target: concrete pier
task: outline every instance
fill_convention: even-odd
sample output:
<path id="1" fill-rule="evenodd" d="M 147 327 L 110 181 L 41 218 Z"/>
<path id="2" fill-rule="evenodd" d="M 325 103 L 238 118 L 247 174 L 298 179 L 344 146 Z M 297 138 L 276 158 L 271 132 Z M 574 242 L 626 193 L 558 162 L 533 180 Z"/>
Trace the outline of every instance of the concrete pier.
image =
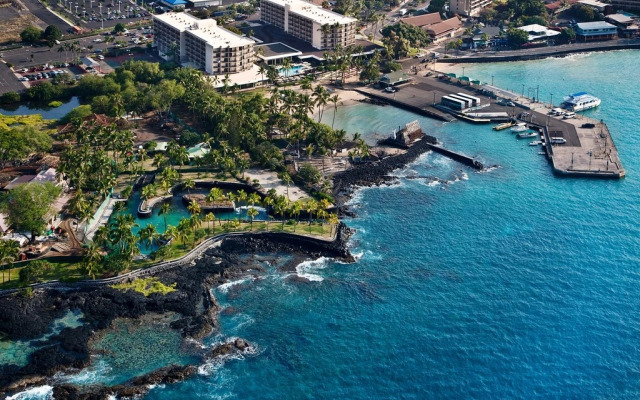
<path id="1" fill-rule="evenodd" d="M 619 179 L 625 176 L 625 171 L 619 158 L 617 149 L 606 125 L 603 121 L 596 120 L 577 114 L 576 118 L 568 119 L 549 115 L 553 105 L 533 101 L 516 93 L 510 92 L 491 85 L 471 85 L 469 82 L 447 77 L 437 71 L 429 76 L 413 75 L 411 83 L 402 85 L 397 93 L 389 93 L 370 87 L 359 89 L 361 93 L 384 100 L 391 104 L 442 120 L 446 117 L 451 118 L 438 104 L 443 96 L 453 93 L 466 93 L 481 99 L 482 106 L 462 114 L 451 111 L 451 114 L 465 120 L 473 119 L 477 123 L 519 117 L 523 121 L 539 129 L 544 139 L 546 153 L 555 173 L 564 176 Z M 497 104 L 496 97 L 511 100 L 515 105 L 508 106 Z M 551 138 L 562 138 L 567 141 L 563 144 L 553 144 Z M 496 115 L 503 115 L 505 118 L 497 118 Z"/>

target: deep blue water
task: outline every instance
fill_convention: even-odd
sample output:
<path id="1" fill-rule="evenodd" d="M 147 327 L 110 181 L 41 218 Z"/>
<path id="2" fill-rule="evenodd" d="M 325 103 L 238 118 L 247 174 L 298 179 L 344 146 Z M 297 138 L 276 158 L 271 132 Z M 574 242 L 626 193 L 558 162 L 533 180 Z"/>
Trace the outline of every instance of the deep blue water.
<path id="1" fill-rule="evenodd" d="M 447 145 L 500 167 L 479 174 L 436 154 L 427 154 L 397 174 L 399 183 L 389 187 L 360 190 L 352 202 L 360 217 L 346 222 L 358 231 L 349 244 L 359 259 L 352 265 L 323 260 L 299 266 L 299 273 L 311 279 L 311 283 L 295 283 L 272 265 L 260 279 L 249 279 L 214 290 L 222 306 L 231 306 L 239 312 L 221 316 L 221 335 L 210 341 L 239 336 L 257 344 L 258 353 L 239 359 L 230 359 L 201 368 L 201 374 L 184 383 L 152 389 L 146 399 L 289 399 L 312 398 L 384 399 L 467 398 L 528 398 L 633 399 L 640 398 L 640 244 L 638 119 L 640 84 L 633 73 L 640 59 L 639 52 L 616 52 L 524 63 L 468 65 L 465 74 L 488 82 L 494 74 L 496 86 L 539 85 L 542 100 L 551 90 L 559 96 L 585 90 L 603 99 L 602 106 L 591 113 L 608 123 L 628 176 L 621 182 L 555 178 L 544 157 L 508 132 L 494 132 L 489 125 L 471 125 L 459 122 L 443 124 L 397 109 L 360 104 L 339 109 L 335 126 L 367 134 L 384 132 L 415 119 Z"/>

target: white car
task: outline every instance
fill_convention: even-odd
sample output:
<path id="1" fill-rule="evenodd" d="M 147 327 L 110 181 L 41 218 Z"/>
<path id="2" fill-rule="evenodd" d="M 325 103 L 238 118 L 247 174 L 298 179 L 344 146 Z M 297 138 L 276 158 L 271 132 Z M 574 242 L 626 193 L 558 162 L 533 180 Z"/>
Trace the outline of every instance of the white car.
<path id="1" fill-rule="evenodd" d="M 97 38 L 93 40 L 93 42 L 98 43 L 102 42 L 104 40 L 100 38 Z"/>
<path id="2" fill-rule="evenodd" d="M 103 55 L 99 55 L 96 57 L 100 60 L 104 60 L 105 57 Z"/>

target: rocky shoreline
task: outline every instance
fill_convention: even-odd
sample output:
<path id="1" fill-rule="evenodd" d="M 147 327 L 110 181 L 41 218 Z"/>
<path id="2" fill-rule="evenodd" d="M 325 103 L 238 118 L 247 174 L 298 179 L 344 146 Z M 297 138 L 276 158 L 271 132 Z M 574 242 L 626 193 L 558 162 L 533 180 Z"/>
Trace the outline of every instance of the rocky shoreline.
<path id="1" fill-rule="evenodd" d="M 421 154 L 431 150 L 431 145 L 437 143 L 437 138 L 425 134 L 422 139 L 414 144 L 404 153 L 388 157 L 376 162 L 361 164 L 349 170 L 337 173 L 333 179 L 333 194 L 336 204 L 341 215 L 352 215 L 352 213 L 345 209 L 344 205 L 350 198 L 355 190 L 360 187 L 366 187 L 387 184 L 395 179 L 388 175 L 393 171 L 402 168 L 411 162 L 415 161 Z"/>
<path id="2" fill-rule="evenodd" d="M 105 399 L 112 394 L 130 396 L 144 393 L 150 384 L 178 382 L 195 373 L 195 366 L 169 366 L 115 387 L 97 386 L 79 388 L 69 384 L 51 383 L 51 377 L 58 372 L 87 367 L 90 363 L 89 341 L 96 331 L 108 328 L 116 318 L 139 318 L 145 314 L 173 312 L 181 316 L 169 326 L 182 334 L 182 338 L 200 340 L 218 329 L 218 315 L 220 308 L 211 292 L 212 288 L 238 276 L 259 272 L 257 265 L 242 256 L 260 253 L 291 253 L 299 260 L 324 256 L 352 262 L 353 258 L 345 245 L 352 232 L 344 224 L 340 224 L 335 240 L 329 241 L 288 234 L 268 233 L 239 235 L 225 238 L 218 245 L 210 247 L 197 261 L 154 275 L 165 284 L 176 284 L 176 291 L 165 295 L 153 294 L 148 297 L 133 291 L 121 291 L 105 286 L 95 288 L 77 287 L 37 289 L 32 297 L 26 298 L 16 295 L 4 298 L 0 310 L 0 331 L 10 340 L 37 340 L 47 333 L 53 321 L 63 316 L 69 309 L 82 312 L 85 324 L 76 328 L 67 328 L 39 343 L 39 348 L 31 354 L 26 366 L 0 365 L 0 397 L 23 390 L 28 387 L 49 383 L 55 386 L 56 398 Z M 218 357 L 233 351 L 245 351 L 251 347 L 246 341 L 239 339 L 235 342 L 216 347 L 206 358 Z"/>

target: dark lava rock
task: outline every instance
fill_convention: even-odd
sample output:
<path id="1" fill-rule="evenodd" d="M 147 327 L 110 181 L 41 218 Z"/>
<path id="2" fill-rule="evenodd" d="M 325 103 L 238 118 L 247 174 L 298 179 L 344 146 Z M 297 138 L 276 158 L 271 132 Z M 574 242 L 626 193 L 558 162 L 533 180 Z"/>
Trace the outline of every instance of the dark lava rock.
<path id="1" fill-rule="evenodd" d="M 243 339 L 239 338 L 238 339 L 221 344 L 212 349 L 211 351 L 206 354 L 205 359 L 215 358 L 239 352 L 243 352 L 253 348 L 251 344 L 247 341 Z"/>

